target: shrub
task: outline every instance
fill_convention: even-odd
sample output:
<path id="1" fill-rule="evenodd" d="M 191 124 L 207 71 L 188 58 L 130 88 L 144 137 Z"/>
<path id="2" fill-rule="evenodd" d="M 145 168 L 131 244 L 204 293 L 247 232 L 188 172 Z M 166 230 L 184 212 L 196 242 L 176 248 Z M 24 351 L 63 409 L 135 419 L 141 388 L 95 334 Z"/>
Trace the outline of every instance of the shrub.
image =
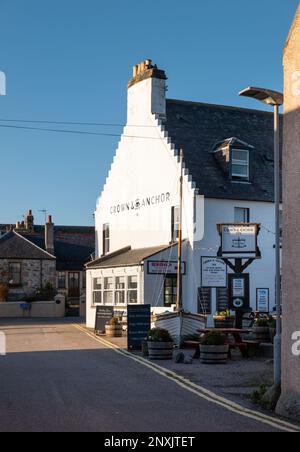
<path id="1" fill-rule="evenodd" d="M 24 297 L 22 301 L 28 302 L 49 301 L 53 301 L 57 293 L 56 289 L 53 287 L 51 283 L 46 283 L 46 285 L 36 290 L 34 294 L 30 296 Z"/>
<path id="2" fill-rule="evenodd" d="M 255 326 L 257 327 L 268 328 L 269 326 L 269 320 L 267 319 L 259 319 L 255 322 Z"/>
<path id="3" fill-rule="evenodd" d="M 113 317 L 108 323 L 109 326 L 115 326 L 119 325 L 119 319 L 117 317 Z"/>
<path id="4" fill-rule="evenodd" d="M 167 330 L 159 328 L 154 328 L 150 330 L 148 334 L 148 341 L 151 342 L 173 342 L 173 340 L 170 334 Z"/>
<path id="5" fill-rule="evenodd" d="M 201 345 L 210 346 L 221 346 L 226 345 L 228 344 L 228 340 L 226 335 L 219 331 L 212 331 L 210 332 L 205 334 L 201 340 Z"/>

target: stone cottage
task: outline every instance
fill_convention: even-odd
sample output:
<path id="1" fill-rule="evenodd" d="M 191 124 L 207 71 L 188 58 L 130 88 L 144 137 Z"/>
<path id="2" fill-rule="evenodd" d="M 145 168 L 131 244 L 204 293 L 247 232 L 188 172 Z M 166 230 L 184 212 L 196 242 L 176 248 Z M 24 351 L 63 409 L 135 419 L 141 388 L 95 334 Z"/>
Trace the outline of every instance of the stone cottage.
<path id="1" fill-rule="evenodd" d="M 55 287 L 56 275 L 56 258 L 46 251 L 41 249 L 13 230 L 8 232 L 0 237 L 0 284 L 6 284 L 9 288 L 9 300 L 17 300 L 21 299 L 25 296 L 31 296 L 40 288 L 48 283 Z"/>

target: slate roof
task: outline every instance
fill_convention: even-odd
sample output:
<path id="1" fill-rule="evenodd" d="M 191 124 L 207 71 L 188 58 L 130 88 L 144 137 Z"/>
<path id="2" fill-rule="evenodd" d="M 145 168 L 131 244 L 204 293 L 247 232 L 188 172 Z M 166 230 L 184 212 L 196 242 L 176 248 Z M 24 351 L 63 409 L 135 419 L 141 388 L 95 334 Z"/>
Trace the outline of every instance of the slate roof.
<path id="1" fill-rule="evenodd" d="M 185 162 L 201 195 L 211 198 L 274 202 L 274 120 L 273 111 L 269 112 L 232 107 L 176 100 L 167 100 L 167 112 L 166 129 L 172 141 L 178 149 L 183 148 Z M 252 159 L 251 168 L 252 174 L 251 183 L 232 182 L 222 169 L 212 152 L 215 144 L 232 138 L 236 138 L 251 145 L 255 148 L 251 152 Z"/>
<path id="2" fill-rule="evenodd" d="M 134 266 L 141 265 L 144 260 L 157 254 L 175 245 L 163 245 L 165 246 L 152 247 L 148 248 L 136 249 L 131 249 L 131 247 L 124 248 L 87 264 L 86 267 L 95 269 L 100 268 L 124 267 L 129 266 Z"/>
<path id="3" fill-rule="evenodd" d="M 82 271 L 85 264 L 91 260 L 91 256 L 95 253 L 95 231 L 94 227 L 64 226 L 54 226 L 54 233 L 55 237 L 54 246 L 54 253 L 57 260 L 57 271 Z M 35 225 L 33 232 L 20 231 L 19 234 L 43 250 L 45 250 L 45 230 L 44 226 Z M 7 225 L 0 225 L 0 230 L 6 231 Z"/>
<path id="4" fill-rule="evenodd" d="M 14 230 L 6 234 L 0 238 L 0 259 L 15 259 L 46 260 L 55 260 L 55 257 L 51 255 L 45 251 L 18 234 Z"/>

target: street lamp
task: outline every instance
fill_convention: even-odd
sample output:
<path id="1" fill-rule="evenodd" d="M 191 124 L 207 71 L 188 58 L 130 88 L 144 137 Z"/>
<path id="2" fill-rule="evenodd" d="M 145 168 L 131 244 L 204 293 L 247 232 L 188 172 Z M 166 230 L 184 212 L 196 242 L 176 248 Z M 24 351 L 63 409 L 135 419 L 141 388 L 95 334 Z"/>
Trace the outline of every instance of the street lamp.
<path id="1" fill-rule="evenodd" d="M 281 196 L 280 189 L 281 185 L 280 180 L 280 140 L 279 107 L 283 104 L 284 100 L 283 94 L 272 90 L 262 88 L 250 87 L 238 93 L 240 96 L 249 97 L 257 100 L 263 103 L 274 107 L 274 166 L 275 178 L 274 182 L 275 204 L 275 234 L 276 240 L 275 244 L 276 254 L 276 312 L 277 318 L 276 331 L 276 335 L 274 343 L 274 381 L 275 385 L 279 385 L 281 382 L 281 336 L 282 332 L 281 311 L 281 276 L 280 253 L 280 208 Z"/>

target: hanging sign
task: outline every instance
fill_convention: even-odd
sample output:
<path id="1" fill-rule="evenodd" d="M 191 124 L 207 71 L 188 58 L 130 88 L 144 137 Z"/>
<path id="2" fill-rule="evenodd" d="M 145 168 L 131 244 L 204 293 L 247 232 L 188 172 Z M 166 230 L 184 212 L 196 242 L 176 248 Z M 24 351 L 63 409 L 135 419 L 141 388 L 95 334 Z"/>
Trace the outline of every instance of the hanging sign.
<path id="1" fill-rule="evenodd" d="M 227 288 L 227 266 L 225 262 L 221 259 L 216 257 L 201 257 L 201 288 Z"/>
<path id="2" fill-rule="evenodd" d="M 269 313 L 270 311 L 270 303 L 269 290 L 268 288 L 266 289 L 257 289 L 257 311 L 264 313 Z"/>
<path id="3" fill-rule="evenodd" d="M 227 257 L 231 255 L 235 257 L 247 255 L 255 257 L 260 257 L 260 253 L 258 248 L 257 239 L 258 234 L 260 229 L 260 225 L 256 224 L 222 224 L 218 225 L 218 229 L 221 236 L 221 248 L 218 255 L 222 256 Z"/>

